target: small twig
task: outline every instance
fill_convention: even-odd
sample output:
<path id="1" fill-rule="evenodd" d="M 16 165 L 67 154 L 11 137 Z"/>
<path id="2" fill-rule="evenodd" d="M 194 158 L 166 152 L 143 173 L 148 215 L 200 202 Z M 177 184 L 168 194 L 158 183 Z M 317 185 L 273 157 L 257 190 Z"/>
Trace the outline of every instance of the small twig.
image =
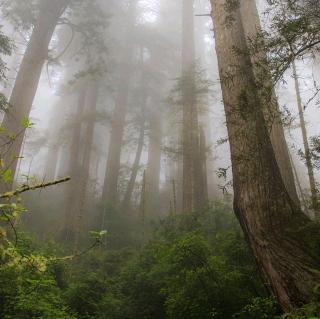
<path id="1" fill-rule="evenodd" d="M 102 240 L 98 239 L 93 244 L 83 251 L 75 254 L 59 258 L 54 259 L 55 261 L 60 260 L 58 261 L 68 260 L 72 260 L 76 258 L 78 258 L 86 254 L 90 251 L 94 249 L 96 247 L 100 245 L 101 245 L 101 241 Z"/>
<path id="2" fill-rule="evenodd" d="M 25 192 L 48 187 L 63 183 L 68 181 L 72 178 L 69 177 L 67 177 L 65 178 L 51 182 L 38 184 L 33 186 L 25 185 L 13 191 L 4 193 L 0 195 L 0 199 L 6 198 L 10 198 L 14 196 L 18 195 Z"/>
<path id="3" fill-rule="evenodd" d="M 195 16 L 200 17 L 204 17 L 202 16 L 207 17 L 211 17 L 211 14 L 196 14 Z"/>

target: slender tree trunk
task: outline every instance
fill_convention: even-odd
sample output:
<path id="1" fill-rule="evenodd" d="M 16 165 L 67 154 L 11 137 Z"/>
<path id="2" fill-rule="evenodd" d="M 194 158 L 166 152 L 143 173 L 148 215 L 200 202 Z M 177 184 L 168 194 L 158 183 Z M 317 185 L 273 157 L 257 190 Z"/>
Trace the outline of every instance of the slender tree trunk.
<path id="1" fill-rule="evenodd" d="M 51 145 L 47 156 L 47 163 L 45 173 L 46 179 L 50 181 L 50 180 L 54 180 L 56 176 L 57 166 L 58 161 L 59 153 L 60 148 L 58 144 L 55 143 Z"/>
<path id="2" fill-rule="evenodd" d="M 125 123 L 127 112 L 128 97 L 133 54 L 132 29 L 133 29 L 136 17 L 136 10 L 137 0 L 131 0 L 128 10 L 129 15 L 127 27 L 126 45 L 124 51 L 121 65 L 119 75 L 118 91 L 116 96 L 114 113 L 113 115 L 110 140 L 105 178 L 103 190 L 102 199 L 113 205 L 117 203 L 118 199 L 118 182 L 120 166 L 121 154 Z"/>
<path id="3" fill-rule="evenodd" d="M 203 128 L 200 128 L 200 149 L 199 164 L 201 168 L 200 172 L 199 173 L 201 183 L 201 187 L 200 192 L 201 190 L 200 201 L 200 208 L 205 208 L 208 204 L 209 199 L 208 192 L 207 169 L 207 153 L 206 140 L 205 133 Z"/>
<path id="4" fill-rule="evenodd" d="M 62 101 L 65 103 L 66 97 L 64 97 L 63 100 L 59 100 L 57 104 L 55 104 L 54 109 L 52 116 L 52 122 L 50 126 L 49 139 L 49 145 L 46 160 L 45 177 L 46 175 L 47 180 L 53 180 L 56 176 L 60 147 L 59 134 L 62 127 L 63 122 L 65 115 L 64 109 L 60 108 Z"/>
<path id="5" fill-rule="evenodd" d="M 246 37 L 242 25 L 240 12 L 237 8 L 232 12 L 226 12 L 227 0 L 211 0 L 217 54 L 230 146 L 233 174 L 234 196 L 234 209 L 252 250 L 267 286 L 275 295 L 283 309 L 287 311 L 311 301 L 314 285 L 320 281 L 319 262 L 319 257 L 314 255 L 299 232 L 301 228 L 307 225 L 310 221 L 290 197 L 283 181 L 277 164 L 264 115 L 264 105 L 259 99 L 259 94 L 250 58 L 235 53 L 235 47 L 243 52 L 247 51 Z M 231 25 L 226 25 L 227 15 L 232 15 Z"/>
<path id="6" fill-rule="evenodd" d="M 82 118 L 84 113 L 86 102 L 87 92 L 85 86 L 83 86 L 79 93 L 77 113 L 75 117 L 76 121 L 73 131 L 70 153 L 69 164 L 69 173 L 71 177 L 71 180 L 68 186 L 66 202 L 65 221 L 62 234 L 63 238 L 66 242 L 73 242 L 75 238 L 75 234 L 76 224 L 75 218 L 77 213 L 78 205 L 78 196 L 80 188 L 81 176 L 81 165 L 79 161 L 80 157 L 81 149 L 81 140 Z"/>
<path id="7" fill-rule="evenodd" d="M 183 212 L 192 211 L 198 207 L 198 201 L 199 199 L 196 192 L 199 190 L 197 180 L 198 182 L 198 176 L 196 159 L 198 158 L 199 145 L 198 122 L 198 116 L 196 99 L 195 76 L 195 51 L 194 28 L 194 19 L 193 0 L 183 0 L 183 18 L 182 51 L 182 93 L 183 115 Z"/>
<path id="8" fill-rule="evenodd" d="M 267 125 L 270 132 L 270 137 L 282 178 L 291 197 L 298 206 L 300 203 L 296 188 L 293 170 L 290 159 L 289 150 L 287 144 L 281 119 L 277 97 L 274 89 L 273 88 L 273 82 L 271 74 L 268 70 L 268 66 L 266 61 L 267 57 L 265 51 L 261 51 L 251 55 L 251 59 L 256 79 L 264 88 L 261 92 L 261 99 L 265 104 L 264 112 Z M 250 42 L 255 40 L 262 30 L 259 16 L 256 4 L 256 0 L 247 0 L 245 1 L 241 1 L 241 6 L 240 10 L 243 23 L 243 28 L 245 33 L 248 46 L 250 47 Z"/>
<path id="9" fill-rule="evenodd" d="M 299 82 L 297 74 L 296 67 L 294 61 L 292 65 L 293 71 L 293 78 L 294 78 L 298 109 L 301 129 L 303 141 L 305 158 L 308 174 L 311 193 L 311 197 L 312 207 L 315 213 L 317 218 L 320 218 L 317 190 L 316 185 L 312 162 L 311 154 L 308 140 L 308 136 L 304 116 L 304 111 L 301 98 Z"/>
<path id="10" fill-rule="evenodd" d="M 132 167 L 130 179 L 128 184 L 124 198 L 122 205 L 123 209 L 126 211 L 130 208 L 130 203 L 136 180 L 136 179 L 139 169 L 140 162 L 144 144 L 145 128 L 145 120 L 143 117 L 141 124 L 139 137 L 136 154 L 134 162 Z"/>
<path id="11" fill-rule="evenodd" d="M 148 158 L 148 163 L 146 172 L 147 184 L 147 193 L 146 198 L 147 204 L 147 212 L 156 215 L 159 211 L 158 207 L 160 178 L 161 162 L 162 126 L 161 115 L 161 111 L 152 110 L 149 119 L 149 129 L 150 127 L 149 135 Z M 157 107 L 158 103 L 156 103 L 155 110 Z"/>
<path id="12" fill-rule="evenodd" d="M 96 81 L 92 81 L 89 86 L 87 94 L 87 105 L 88 117 L 86 125 L 85 135 L 83 143 L 84 147 L 80 176 L 79 185 L 79 193 L 75 195 L 78 200 L 79 205 L 77 211 L 75 231 L 74 250 L 78 251 L 81 232 L 83 228 L 83 221 L 85 217 L 84 214 L 86 210 L 87 203 L 86 199 L 87 195 L 88 182 L 90 177 L 91 156 L 92 152 L 94 132 L 96 120 L 96 110 L 98 94 L 98 85 Z"/>
<path id="13" fill-rule="evenodd" d="M 43 66 L 48 56 L 48 48 L 54 31 L 60 17 L 66 8 L 67 0 L 43 0 L 40 4 L 40 8 L 38 17 L 20 67 L 9 102 L 12 106 L 12 111 L 5 114 L 2 125 L 8 131 L 7 142 L 11 140 L 10 136 L 15 135 L 14 141 L 8 144 L 8 150 L 4 159 L 7 166 L 10 164 L 10 168 L 14 174 L 16 170 L 19 156 L 21 152 L 25 129 L 22 124 L 23 119 L 28 118 L 31 111 L 33 101 L 37 90 Z"/>

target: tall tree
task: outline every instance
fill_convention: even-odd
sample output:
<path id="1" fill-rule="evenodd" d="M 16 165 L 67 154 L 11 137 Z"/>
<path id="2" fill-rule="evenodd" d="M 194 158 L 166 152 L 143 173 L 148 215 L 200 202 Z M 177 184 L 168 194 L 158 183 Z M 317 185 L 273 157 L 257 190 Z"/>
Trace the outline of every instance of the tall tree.
<path id="1" fill-rule="evenodd" d="M 195 50 L 194 27 L 194 17 L 193 0 L 183 0 L 182 13 L 183 13 L 182 22 L 183 23 L 182 30 L 182 96 L 183 130 L 182 134 L 183 146 L 183 211 L 190 211 L 201 208 L 201 198 L 203 194 L 199 192 L 202 181 L 200 180 L 201 174 L 199 174 L 199 149 L 199 139 L 198 116 L 196 92 L 195 73 Z"/>
<path id="2" fill-rule="evenodd" d="M 62 127 L 63 120 L 65 115 L 64 110 L 60 107 L 63 102 L 64 104 L 67 98 L 65 95 L 62 100 L 62 97 L 58 101 L 54 106 L 54 110 L 52 116 L 53 120 L 50 126 L 50 135 L 48 139 L 49 140 L 48 151 L 46 159 L 45 175 L 48 180 L 52 180 L 55 178 L 58 164 L 59 153 L 61 145 L 60 144 L 61 142 L 59 137 L 59 133 Z"/>
<path id="3" fill-rule="evenodd" d="M 256 80 L 258 84 L 262 87 L 260 97 L 265 105 L 264 111 L 266 122 L 270 132 L 270 136 L 276 158 L 283 180 L 290 195 L 297 205 L 300 205 L 299 198 L 297 193 L 292 165 L 288 148 L 285 136 L 280 112 L 276 94 L 273 85 L 273 81 L 271 72 L 268 68 L 266 51 L 258 46 L 255 52 L 250 55 Z M 246 36 L 246 39 L 249 50 L 252 45 L 260 36 L 262 31 L 261 26 L 260 19 L 256 4 L 256 0 L 248 0 L 243 2 L 242 3 L 240 11 L 241 12 L 243 28 Z"/>
<path id="4" fill-rule="evenodd" d="M 319 206 L 318 201 L 318 197 L 315 179 L 312 162 L 312 156 L 310 150 L 308 139 L 308 135 L 305 122 L 303 105 L 302 104 L 302 99 L 301 97 L 299 81 L 297 73 L 295 61 L 292 65 L 293 71 L 293 76 L 295 84 L 295 88 L 297 101 L 298 113 L 299 113 L 300 125 L 302 134 L 304 150 L 304 155 L 308 173 L 311 196 L 312 209 L 313 209 L 317 217 L 320 217 Z"/>
<path id="5" fill-rule="evenodd" d="M 205 132 L 203 128 L 201 126 L 199 134 L 199 163 L 200 169 L 198 173 L 199 174 L 200 182 L 198 188 L 199 186 L 199 192 L 201 195 L 199 198 L 200 202 L 199 203 L 201 208 L 203 208 L 208 204 L 209 198 L 208 191 L 207 170 L 207 149 Z"/>
<path id="6" fill-rule="evenodd" d="M 143 104 L 141 117 L 140 118 L 140 127 L 137 147 L 135 159 L 131 170 L 131 175 L 127 186 L 122 205 L 122 207 L 125 211 L 129 209 L 131 199 L 139 169 L 144 143 L 145 131 L 145 117 L 144 113 L 147 97 L 143 95 L 142 100 L 142 104 Z"/>
<path id="7" fill-rule="evenodd" d="M 118 184 L 120 165 L 121 154 L 127 110 L 130 81 L 130 76 L 132 69 L 133 50 L 134 46 L 133 39 L 133 32 L 136 19 L 137 0 L 131 0 L 127 10 L 127 19 L 125 43 L 122 53 L 119 72 L 119 77 L 116 94 L 114 111 L 112 119 L 110 143 L 108 149 L 108 154 L 106 170 L 103 190 L 102 199 L 112 204 L 116 204 L 118 200 Z"/>
<path id="8" fill-rule="evenodd" d="M 154 105 L 152 105 L 152 109 L 149 113 L 149 133 L 148 156 L 148 161 L 146 173 L 146 193 L 147 191 L 146 200 L 146 208 L 148 213 L 157 214 L 159 210 L 158 209 L 159 190 L 160 184 L 161 157 L 162 126 L 161 116 L 161 109 L 158 99 L 153 99 Z"/>
<path id="9" fill-rule="evenodd" d="M 284 310 L 290 310 L 312 300 L 314 284 L 320 281 L 319 259 L 299 234 L 300 227 L 306 226 L 311 222 L 290 197 L 282 179 L 277 163 L 264 116 L 263 103 L 259 98 L 259 94 L 255 79 L 252 63 L 249 57 L 245 55 L 240 55 L 234 51 L 248 52 L 240 11 L 243 0 L 233 6 L 226 0 L 211 0 L 216 46 L 226 119 L 230 145 L 233 175 L 234 195 L 234 209 L 249 243 L 268 288 L 276 297 Z"/>
<path id="10" fill-rule="evenodd" d="M 77 251 L 79 247 L 79 243 L 84 220 L 86 216 L 84 216 L 85 212 L 87 208 L 87 197 L 88 183 L 90 176 L 91 158 L 93 146 L 94 131 L 95 127 L 96 119 L 96 112 L 97 102 L 99 90 L 99 85 L 95 79 L 90 79 L 90 83 L 88 85 L 87 92 L 86 107 L 87 115 L 85 123 L 85 131 L 83 141 L 80 143 L 84 146 L 83 149 L 83 153 L 81 157 L 81 170 L 77 173 L 80 175 L 78 188 L 79 192 L 74 194 L 74 199 L 79 198 L 73 202 L 76 209 L 77 217 L 76 215 L 75 227 L 74 250 Z"/>
<path id="11" fill-rule="evenodd" d="M 81 147 L 81 132 L 82 128 L 83 116 L 85 109 L 86 104 L 87 92 L 85 84 L 82 84 L 79 89 L 78 96 L 78 103 L 76 112 L 74 117 L 75 121 L 73 129 L 72 136 L 70 151 L 69 166 L 69 172 L 68 172 L 71 177 L 72 182 L 68 186 L 66 193 L 66 201 L 65 222 L 64 220 L 62 235 L 64 240 L 68 242 L 72 242 L 75 238 L 75 220 L 77 208 L 76 202 L 79 192 L 80 181 L 81 175 L 81 166 L 79 161 L 80 157 Z"/>
<path id="12" fill-rule="evenodd" d="M 69 0 L 41 0 L 39 6 L 39 10 L 36 22 L 34 26 L 33 31 L 19 69 L 9 102 L 12 107 L 12 111 L 5 114 L 2 125 L 7 131 L 6 137 L 4 142 L 9 146 L 5 158 L 5 163 L 11 163 L 10 168 L 14 175 L 17 167 L 18 159 L 20 155 L 23 141 L 25 128 L 22 123 L 29 116 L 40 78 L 43 66 L 48 56 L 48 48 L 53 34 L 59 19 L 64 12 L 68 5 Z M 11 139 L 15 142 L 10 143 Z"/>

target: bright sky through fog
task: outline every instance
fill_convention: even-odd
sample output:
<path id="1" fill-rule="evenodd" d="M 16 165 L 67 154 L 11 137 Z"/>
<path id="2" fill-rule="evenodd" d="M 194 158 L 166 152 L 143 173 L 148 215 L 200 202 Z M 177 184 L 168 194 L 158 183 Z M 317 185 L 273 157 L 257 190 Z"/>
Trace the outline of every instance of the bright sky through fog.
<path id="1" fill-rule="evenodd" d="M 139 3 L 140 8 L 143 8 L 144 11 L 141 17 L 141 22 L 144 23 L 154 23 L 156 22 L 158 18 L 158 14 L 157 9 L 158 9 L 158 5 L 156 1 L 144 0 L 140 0 Z"/>

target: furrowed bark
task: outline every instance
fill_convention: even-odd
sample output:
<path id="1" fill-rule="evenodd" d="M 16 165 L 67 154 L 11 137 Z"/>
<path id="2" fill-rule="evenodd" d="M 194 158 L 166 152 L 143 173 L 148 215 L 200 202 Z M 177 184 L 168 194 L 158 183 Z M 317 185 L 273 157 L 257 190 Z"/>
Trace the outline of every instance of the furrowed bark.
<path id="1" fill-rule="evenodd" d="M 250 55 L 256 80 L 262 88 L 260 96 L 262 101 L 265 105 L 264 112 L 265 119 L 270 133 L 271 142 L 273 147 L 278 165 L 287 190 L 297 205 L 301 205 L 298 197 L 288 146 L 286 141 L 279 108 L 277 97 L 273 86 L 273 82 L 270 70 L 268 68 L 266 52 L 260 48 L 255 48 L 254 46 L 253 50 L 257 49 L 257 51 Z M 255 41 L 260 35 L 262 30 L 259 16 L 255 0 L 247 0 L 241 2 L 240 11 L 244 30 L 248 47 L 252 46 Z"/>
<path id="2" fill-rule="evenodd" d="M 310 221 L 290 197 L 281 176 L 272 145 L 263 112 L 264 104 L 260 101 L 251 60 L 248 56 L 236 54 L 235 48 L 246 52 L 247 46 L 239 9 L 230 12 L 226 10 L 227 0 L 211 0 L 217 54 L 230 146 L 233 173 L 234 195 L 234 209 L 251 248 L 267 287 L 276 297 L 278 301 L 285 311 L 289 311 L 303 303 L 311 302 L 314 287 L 320 280 L 319 259 L 301 236 L 301 227 L 308 226 Z M 227 17 L 231 15 L 232 19 L 227 19 L 230 23 L 226 24 Z"/>

